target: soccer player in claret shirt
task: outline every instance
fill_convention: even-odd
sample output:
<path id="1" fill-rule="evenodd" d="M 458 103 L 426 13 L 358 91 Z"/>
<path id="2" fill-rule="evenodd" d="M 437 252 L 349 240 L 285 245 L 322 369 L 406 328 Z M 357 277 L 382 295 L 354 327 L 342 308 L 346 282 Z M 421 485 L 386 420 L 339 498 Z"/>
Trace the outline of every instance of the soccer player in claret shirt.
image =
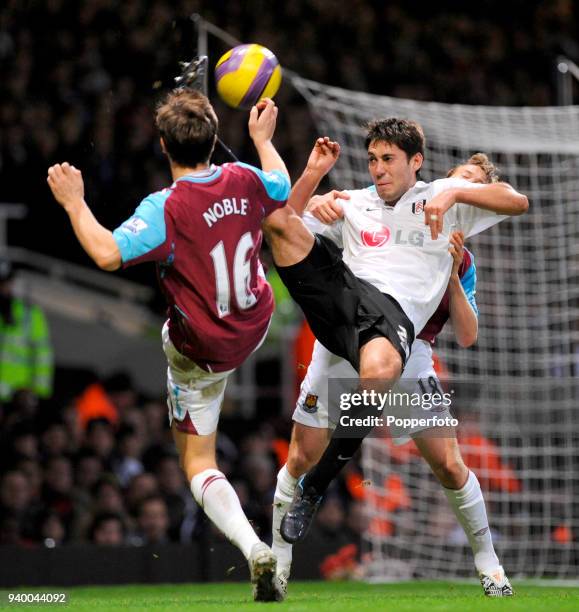
<path id="1" fill-rule="evenodd" d="M 262 170 L 240 163 L 213 165 L 209 162 L 217 137 L 218 120 L 207 98 L 194 90 L 178 90 L 171 92 L 157 109 L 156 120 L 162 147 L 168 159 L 173 181 L 170 187 L 146 197 L 131 217 L 112 233 L 97 222 L 86 203 L 81 172 L 66 162 L 50 167 L 47 181 L 57 201 L 66 209 L 79 242 L 99 267 L 109 271 L 146 261 L 157 262 L 159 281 L 168 302 L 168 319 L 162 330 L 163 347 L 168 361 L 168 405 L 173 434 L 193 496 L 213 522 L 248 558 L 255 600 L 268 601 L 280 598 L 276 588 L 276 559 L 269 547 L 259 540 L 242 509 L 236 493 L 216 464 L 215 447 L 219 415 L 228 376 L 261 344 L 267 332 L 274 305 L 271 288 L 266 281 L 259 257 L 262 220 L 285 204 L 291 189 L 287 171 L 272 142 L 278 109 L 270 99 L 251 109 L 248 128 L 261 162 Z"/>
<path id="2" fill-rule="evenodd" d="M 282 585 L 286 585 L 290 574 L 292 545 L 284 541 L 280 531 L 281 520 L 293 497 L 299 476 L 307 472 L 318 461 L 328 442 L 332 430 L 336 425 L 328 410 L 328 378 L 333 379 L 335 397 L 351 391 L 350 383 L 358 374 L 346 360 L 335 356 L 316 341 L 311 362 L 301 387 L 293 417 L 294 425 L 287 463 L 280 471 L 274 499 L 273 522 L 273 549 L 278 559 L 278 570 Z M 419 433 L 427 427 L 418 427 L 411 432 L 417 446 L 442 486 L 453 510 L 465 532 L 473 551 L 475 564 L 486 594 L 512 595 L 512 590 L 494 550 L 481 489 L 475 475 L 469 471 L 462 460 L 455 433 L 452 429 L 430 430 L 424 436 Z M 433 366 L 432 346 L 446 322 L 450 319 L 458 343 L 465 348 L 476 342 L 478 330 L 476 299 L 476 270 L 472 253 L 464 248 L 463 234 L 454 231 L 450 237 L 450 252 L 454 261 L 448 287 L 438 307 L 415 340 L 402 377 L 396 390 L 412 393 L 442 393 L 441 386 Z M 447 177 L 462 178 L 474 183 L 486 184 L 499 181 L 495 167 L 484 154 L 478 153 L 462 164 L 450 170 Z M 410 438 L 407 432 L 392 432 L 396 444 L 406 443 Z M 405 417 L 424 418 L 432 415 L 417 407 L 415 413 L 399 415 Z M 441 419 L 451 414 L 446 408 L 435 413 Z M 318 219 L 324 220 L 328 211 L 317 210 Z"/>

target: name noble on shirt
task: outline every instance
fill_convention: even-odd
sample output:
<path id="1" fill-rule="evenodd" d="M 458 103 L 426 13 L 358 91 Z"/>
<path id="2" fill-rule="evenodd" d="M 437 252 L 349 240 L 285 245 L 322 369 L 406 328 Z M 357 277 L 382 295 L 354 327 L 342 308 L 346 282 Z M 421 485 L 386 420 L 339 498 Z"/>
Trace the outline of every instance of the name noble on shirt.
<path id="1" fill-rule="evenodd" d="M 247 207 L 250 201 L 246 198 L 224 198 L 221 202 L 216 202 L 203 213 L 203 217 L 209 227 L 210 227 L 219 220 L 226 216 L 235 214 L 245 216 L 247 213 Z"/>

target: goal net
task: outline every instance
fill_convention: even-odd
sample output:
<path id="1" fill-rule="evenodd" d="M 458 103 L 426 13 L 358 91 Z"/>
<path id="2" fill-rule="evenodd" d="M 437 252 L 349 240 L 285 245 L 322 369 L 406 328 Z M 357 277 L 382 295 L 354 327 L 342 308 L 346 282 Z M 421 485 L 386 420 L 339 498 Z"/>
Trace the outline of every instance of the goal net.
<path id="1" fill-rule="evenodd" d="M 362 125 L 372 118 L 398 116 L 416 120 L 423 126 L 427 141 L 423 178 L 427 180 L 444 177 L 449 169 L 478 151 L 486 152 L 499 167 L 503 177 L 530 198 L 529 214 L 502 223 L 468 241 L 468 247 L 474 252 L 477 266 L 477 300 L 480 312 L 478 345 L 468 350 L 458 348 L 447 331 L 438 341 L 436 351 L 454 381 L 460 380 L 468 391 L 455 401 L 453 411 L 459 420 L 459 440 L 466 463 L 476 473 L 482 485 L 497 552 L 509 575 L 541 577 L 576 578 L 579 561 L 579 206 L 579 107 L 517 108 L 452 105 L 396 99 L 333 88 L 293 76 L 292 81 L 307 101 L 320 135 L 328 135 L 342 144 L 342 155 L 330 178 L 336 188 L 359 188 L 369 185 Z M 364 495 L 369 525 L 364 537 L 367 577 L 376 581 L 415 577 L 444 578 L 473 575 L 472 554 L 442 491 L 412 443 L 398 448 L 376 437 L 365 442 L 363 452 L 364 477 L 371 482 Z"/>

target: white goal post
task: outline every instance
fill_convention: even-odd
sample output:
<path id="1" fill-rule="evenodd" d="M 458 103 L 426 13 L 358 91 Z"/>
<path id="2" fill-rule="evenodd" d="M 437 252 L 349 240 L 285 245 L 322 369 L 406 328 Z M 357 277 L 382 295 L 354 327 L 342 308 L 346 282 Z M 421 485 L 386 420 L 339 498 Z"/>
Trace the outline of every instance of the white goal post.
<path id="1" fill-rule="evenodd" d="M 480 312 L 478 345 L 470 350 L 460 349 L 446 331 L 436 349 L 454 378 L 462 380 L 473 392 L 457 404 L 457 416 L 465 425 L 461 449 L 482 483 L 497 551 L 510 576 L 577 578 L 579 557 L 579 107 L 518 108 L 454 105 L 398 99 L 333 88 L 292 75 L 292 82 L 307 100 L 320 135 L 328 135 L 342 144 L 342 155 L 330 178 L 336 188 L 360 188 L 369 184 L 362 125 L 375 117 L 398 116 L 416 120 L 423 126 L 428 144 L 422 176 L 427 180 L 444 177 L 449 168 L 482 150 L 499 166 L 503 178 L 529 197 L 530 213 L 500 224 L 467 242 L 475 257 L 478 277 L 477 300 Z M 441 490 L 423 461 L 410 451 L 393 448 L 380 439 L 368 439 L 363 446 L 364 477 L 372 482 L 365 501 L 370 525 L 365 537 L 367 577 L 376 580 L 418 577 L 445 578 L 472 575 L 474 569 L 471 553 Z"/>

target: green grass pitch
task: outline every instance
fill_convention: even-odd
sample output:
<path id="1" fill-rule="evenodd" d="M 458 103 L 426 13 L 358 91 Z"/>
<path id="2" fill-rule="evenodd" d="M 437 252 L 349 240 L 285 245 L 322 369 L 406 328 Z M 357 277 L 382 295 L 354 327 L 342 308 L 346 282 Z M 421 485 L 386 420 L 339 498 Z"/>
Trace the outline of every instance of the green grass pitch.
<path id="1" fill-rule="evenodd" d="M 4 590 L 0 607 L 33 609 L 60 608 L 66 610 L 172 610 L 181 609 L 210 612 L 277 609 L 281 612 L 363 612 L 394 611 L 398 612 L 435 611 L 473 612 L 491 610 L 546 611 L 579 611 L 579 588 L 543 586 L 514 581 L 516 597 L 501 599 L 485 598 L 478 584 L 413 581 L 415 582 L 374 585 L 356 582 L 292 582 L 286 602 L 266 604 L 252 602 L 249 583 L 212 583 L 208 584 L 95 587 L 65 589 L 69 597 L 67 605 L 9 605 Z M 37 592 L 42 589 L 15 589 L 10 592 Z M 45 591 L 58 592 L 52 586 Z"/>

